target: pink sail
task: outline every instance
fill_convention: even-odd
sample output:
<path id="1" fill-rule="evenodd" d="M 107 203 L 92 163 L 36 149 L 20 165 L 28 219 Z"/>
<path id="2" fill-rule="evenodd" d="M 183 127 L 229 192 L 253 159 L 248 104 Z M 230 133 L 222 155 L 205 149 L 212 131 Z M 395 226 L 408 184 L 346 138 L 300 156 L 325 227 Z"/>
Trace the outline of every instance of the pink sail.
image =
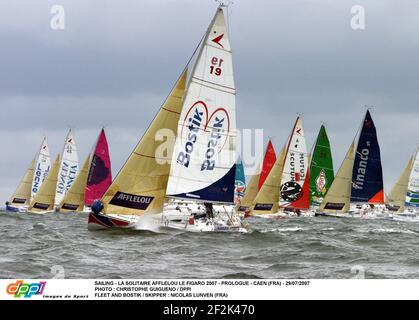
<path id="1" fill-rule="evenodd" d="M 112 183 L 111 161 L 110 158 L 108 145 L 104 129 L 102 129 L 97 142 L 96 147 L 92 156 L 87 182 L 85 193 L 85 204 L 90 207 L 94 201 L 102 198 L 102 197 Z"/>

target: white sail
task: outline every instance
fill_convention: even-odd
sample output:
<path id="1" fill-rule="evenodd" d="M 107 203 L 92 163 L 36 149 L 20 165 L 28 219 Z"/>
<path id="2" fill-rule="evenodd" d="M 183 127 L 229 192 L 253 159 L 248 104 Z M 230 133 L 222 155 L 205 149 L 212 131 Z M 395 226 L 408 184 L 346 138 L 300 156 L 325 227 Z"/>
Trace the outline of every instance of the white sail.
<path id="1" fill-rule="evenodd" d="M 71 187 L 76 177 L 79 170 L 79 166 L 77 150 L 76 144 L 71 129 L 66 138 L 61 158 L 61 162 L 58 177 L 55 200 L 55 205 L 58 206 L 68 191 Z"/>
<path id="2" fill-rule="evenodd" d="M 198 201 L 213 202 L 233 203 L 234 199 L 236 124 L 235 88 L 233 74 L 232 55 L 227 28 L 225 23 L 223 10 L 219 7 L 214 18 L 208 29 L 198 54 L 195 65 L 190 78 L 178 126 L 178 130 L 166 195 L 172 197 L 193 199 Z"/>
<path id="3" fill-rule="evenodd" d="M 415 208 L 419 208 L 419 148 L 416 153 L 416 155 L 411 172 L 409 177 L 409 181 L 406 196 L 406 206 L 415 207 Z"/>
<path id="4" fill-rule="evenodd" d="M 34 175 L 32 183 L 31 192 L 31 201 L 35 197 L 41 186 L 47 177 L 51 167 L 51 160 L 50 153 L 46 136 L 42 143 L 37 156 Z"/>
<path id="5" fill-rule="evenodd" d="M 303 190 L 304 183 L 306 179 L 309 168 L 309 162 L 304 132 L 302 124 L 302 120 L 300 116 L 298 116 L 290 136 L 286 153 L 281 182 L 280 191 L 280 207 L 299 207 L 298 202 L 301 199 L 309 197 Z"/>

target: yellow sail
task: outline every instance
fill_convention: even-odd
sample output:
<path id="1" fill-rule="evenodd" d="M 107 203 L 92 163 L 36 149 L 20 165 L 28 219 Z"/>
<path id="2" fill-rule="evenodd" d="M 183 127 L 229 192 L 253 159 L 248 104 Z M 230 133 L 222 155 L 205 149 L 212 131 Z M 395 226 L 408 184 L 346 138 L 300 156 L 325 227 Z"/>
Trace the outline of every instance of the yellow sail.
<path id="1" fill-rule="evenodd" d="M 411 171 L 413 166 L 414 161 L 414 157 L 411 157 L 399 178 L 389 194 L 385 203 L 397 210 L 398 213 L 404 212 L 405 208 L 406 195 L 408 187 L 409 177 Z"/>
<path id="2" fill-rule="evenodd" d="M 35 165 L 35 159 L 33 159 L 30 165 L 16 190 L 13 195 L 10 202 L 12 206 L 18 207 L 22 206 L 26 206 L 30 205 L 32 192 L 31 191 L 32 183 L 34 175 Z"/>
<path id="3" fill-rule="evenodd" d="M 330 213 L 347 212 L 349 211 L 351 191 L 352 185 L 352 173 L 354 161 L 355 154 L 355 142 L 353 141 L 349 149 L 341 166 L 338 171 L 336 176 L 329 190 L 323 200 L 319 208 L 320 212 Z"/>
<path id="4" fill-rule="evenodd" d="M 89 171 L 91 156 L 89 155 L 86 159 L 74 182 L 59 205 L 59 212 L 82 212 L 84 208 L 85 200 L 85 192 Z"/>
<path id="5" fill-rule="evenodd" d="M 238 210 L 239 211 L 245 211 L 246 209 L 250 209 L 256 196 L 258 192 L 258 186 L 260 178 L 261 171 L 260 167 L 260 163 L 257 168 L 257 173 L 251 177 L 251 178 L 246 188 L 245 194 L 239 205 Z"/>
<path id="6" fill-rule="evenodd" d="M 259 214 L 264 214 L 277 213 L 279 205 L 279 193 L 280 187 L 285 155 L 285 147 L 283 147 L 278 158 L 261 188 L 254 200 L 251 212 L 256 215 Z"/>
<path id="7" fill-rule="evenodd" d="M 56 191 L 56 187 L 58 179 L 59 168 L 61 163 L 61 159 L 60 155 L 58 155 L 49 174 L 39 190 L 32 201 L 28 211 L 33 212 L 37 212 L 52 211 L 55 209 L 54 206 Z"/>
<path id="8" fill-rule="evenodd" d="M 179 118 L 182 107 L 186 83 L 187 69 L 185 69 L 151 124 L 119 173 L 107 191 L 102 199 L 104 206 L 103 214 L 113 214 L 140 215 L 146 213 L 162 213 L 164 204 L 167 184 L 169 175 L 171 159 L 177 133 Z M 158 133 L 166 137 L 163 139 L 156 139 Z"/>

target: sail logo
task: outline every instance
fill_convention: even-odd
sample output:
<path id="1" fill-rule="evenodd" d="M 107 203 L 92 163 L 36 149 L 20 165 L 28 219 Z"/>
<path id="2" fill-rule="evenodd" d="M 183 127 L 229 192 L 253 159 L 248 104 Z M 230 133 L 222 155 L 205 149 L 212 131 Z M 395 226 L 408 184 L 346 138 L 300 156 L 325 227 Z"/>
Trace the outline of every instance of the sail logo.
<path id="1" fill-rule="evenodd" d="M 218 36 L 211 40 L 213 42 L 217 44 L 221 47 L 224 48 L 224 46 L 219 42 L 223 39 L 224 35 L 225 34 L 222 34 Z"/>
<path id="2" fill-rule="evenodd" d="M 63 163 L 61 168 L 61 172 L 57 186 L 57 193 L 60 194 L 65 194 L 71 187 L 76 177 L 78 169 L 78 165 L 76 165 L 70 166 L 68 163 L 64 162 Z"/>
<path id="3" fill-rule="evenodd" d="M 42 166 L 41 168 L 41 163 L 38 163 L 38 165 L 35 171 L 35 172 L 32 191 L 33 193 L 37 193 L 39 189 L 41 184 L 45 179 L 48 174 L 49 168 L 43 173 Z"/>
<path id="4" fill-rule="evenodd" d="M 210 135 L 208 140 L 207 149 L 205 153 L 205 158 L 201 166 L 201 171 L 208 170 L 213 170 L 215 167 L 216 159 L 214 159 L 217 154 L 222 150 L 227 140 L 228 133 L 230 128 L 230 122 L 229 117 L 227 111 L 223 108 L 219 108 L 213 112 L 206 126 L 206 127 L 211 127 Z M 224 142 L 222 140 L 223 136 L 225 136 L 224 145 L 220 145 Z M 213 117 L 215 119 L 212 121 Z"/>
<path id="5" fill-rule="evenodd" d="M 204 140 L 206 137 L 207 141 L 199 141 L 207 147 L 205 152 L 203 155 L 204 159 L 201 165 L 201 171 L 214 169 L 216 161 L 215 157 L 221 152 L 227 141 L 228 135 L 230 128 L 230 118 L 225 108 L 217 108 L 210 116 L 208 113 L 208 106 L 202 101 L 196 101 L 188 111 L 183 122 L 181 135 L 182 151 L 179 152 L 176 158 L 177 163 L 187 168 L 188 168 L 191 162 L 192 155 L 195 149 L 195 145 L 199 139 Z"/>
<path id="6" fill-rule="evenodd" d="M 326 176 L 324 170 L 322 169 L 319 174 L 317 178 L 316 179 L 316 189 L 318 193 L 324 193 L 326 192 L 326 188 L 325 187 L 327 183 Z"/>
<path id="7" fill-rule="evenodd" d="M 140 210 L 146 210 L 154 199 L 154 197 L 130 194 L 121 192 L 117 192 L 110 202 L 111 205 Z"/>
<path id="8" fill-rule="evenodd" d="M 366 172 L 367 172 L 367 166 L 370 152 L 368 148 L 363 148 L 358 154 L 360 159 L 356 173 L 356 178 L 352 185 L 353 185 L 353 188 L 359 190 L 363 190 Z M 369 147 L 371 143 L 369 141 L 366 142 L 367 147 Z"/>
<path id="9" fill-rule="evenodd" d="M 26 283 L 22 280 L 19 280 L 14 283 L 9 284 L 6 289 L 7 294 L 12 295 L 16 298 L 20 298 L 22 297 L 26 298 L 30 298 L 35 295 L 42 295 L 45 289 L 46 283 L 48 282 L 30 283 Z"/>
<path id="10" fill-rule="evenodd" d="M 177 162 L 183 166 L 187 168 L 189 167 L 191 156 L 194 150 L 194 146 L 197 141 L 198 137 L 199 130 L 205 130 L 204 115 L 207 120 L 208 116 L 208 109 L 206 105 L 203 101 L 198 101 L 194 103 L 187 113 L 184 121 L 182 127 L 182 131 L 181 136 L 183 139 L 184 135 L 183 129 L 187 127 L 186 140 L 187 140 L 183 148 L 184 151 L 179 152 L 177 158 Z"/>

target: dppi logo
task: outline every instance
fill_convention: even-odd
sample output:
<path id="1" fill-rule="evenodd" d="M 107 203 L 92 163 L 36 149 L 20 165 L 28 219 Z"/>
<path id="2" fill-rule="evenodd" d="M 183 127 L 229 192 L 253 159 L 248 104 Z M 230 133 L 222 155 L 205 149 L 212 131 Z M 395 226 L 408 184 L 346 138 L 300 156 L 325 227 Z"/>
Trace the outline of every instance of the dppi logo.
<path id="1" fill-rule="evenodd" d="M 183 166 L 188 168 L 190 163 L 192 153 L 193 153 L 195 144 L 198 138 L 200 130 L 209 134 L 209 137 L 205 154 L 205 158 L 201 165 L 201 171 L 206 170 L 213 170 L 215 166 L 215 162 L 214 158 L 216 154 L 216 148 L 218 145 L 218 153 L 222 150 L 227 140 L 229 129 L 230 131 L 230 120 L 227 111 L 223 108 L 217 108 L 209 117 L 208 112 L 208 106 L 202 101 L 198 101 L 192 105 L 192 106 L 187 113 L 182 128 L 181 137 L 186 139 L 183 149 L 177 156 L 177 162 Z M 184 128 L 187 128 L 187 133 L 182 132 Z M 209 132 L 208 128 L 212 129 Z M 224 135 L 224 142 L 222 138 Z"/>
<path id="2" fill-rule="evenodd" d="M 15 298 L 19 298 L 23 296 L 25 298 L 30 298 L 34 295 L 42 295 L 44 291 L 46 284 L 46 282 L 33 283 L 29 284 L 30 283 L 24 283 L 24 281 L 22 280 L 18 280 L 17 282 L 9 284 L 6 290 L 7 294 L 13 295 Z"/>

